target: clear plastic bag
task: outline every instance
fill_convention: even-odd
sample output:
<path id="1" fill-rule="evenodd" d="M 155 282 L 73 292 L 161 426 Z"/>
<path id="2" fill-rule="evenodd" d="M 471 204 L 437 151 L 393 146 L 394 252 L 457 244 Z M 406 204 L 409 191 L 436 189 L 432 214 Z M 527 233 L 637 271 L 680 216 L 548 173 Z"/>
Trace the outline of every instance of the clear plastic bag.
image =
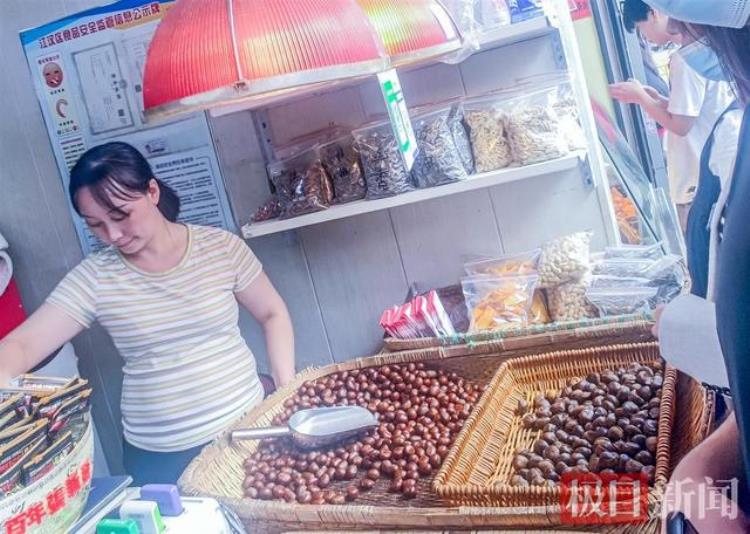
<path id="1" fill-rule="evenodd" d="M 651 308 L 651 300 L 657 296 L 658 289 L 653 287 L 633 287 L 631 288 L 609 289 L 598 289 L 592 288 L 588 289 L 586 295 L 588 299 L 598 310 L 601 317 L 606 317 L 617 316 L 648 312 Z"/>
<path id="2" fill-rule="evenodd" d="M 537 274 L 538 267 L 542 252 L 540 248 L 531 251 L 518 254 L 494 258 L 483 259 L 466 263 L 464 269 L 467 275 L 491 275 L 496 276 Z"/>
<path id="3" fill-rule="evenodd" d="M 256 210 L 251 219 L 251 223 L 257 223 L 278 218 L 281 213 L 281 209 L 278 196 L 279 195 L 273 194 Z"/>
<path id="4" fill-rule="evenodd" d="M 614 289 L 640 287 L 644 287 L 649 285 L 650 281 L 648 278 L 636 277 L 622 277 L 602 275 L 596 275 L 591 277 L 591 282 L 590 287 L 596 289 Z"/>
<path id="5" fill-rule="evenodd" d="M 514 161 L 522 165 L 527 165 L 547 161 L 565 156 L 570 152 L 561 123 L 554 105 L 557 99 L 557 88 L 552 87 L 527 94 L 517 94 L 504 103 L 507 115 L 506 119 L 508 138 L 512 151 Z"/>
<path id="6" fill-rule="evenodd" d="M 654 305 L 669 303 L 689 287 L 689 278 L 686 265 L 682 257 L 675 255 L 667 255 L 655 261 L 648 270 L 645 277 L 649 279 L 648 286 L 658 288 L 657 294 L 653 301 Z"/>
<path id="7" fill-rule="evenodd" d="M 359 154 L 365 175 L 367 186 L 366 199 L 376 199 L 395 195 L 415 190 L 409 175 L 406 169 L 399 149 L 398 142 L 393 132 L 390 121 L 383 121 L 365 126 L 352 132 L 355 142 L 355 148 Z"/>
<path id="8" fill-rule="evenodd" d="M 507 132 L 507 114 L 502 104 L 503 99 L 497 96 L 467 100 L 464 104 L 464 119 L 469 131 L 476 171 L 480 173 L 494 171 L 507 167 L 513 163 L 513 155 Z"/>
<path id="9" fill-rule="evenodd" d="M 467 175 L 474 174 L 475 166 L 471 143 L 465 122 L 464 115 L 464 108 L 462 102 L 457 102 L 452 106 L 448 121 L 448 125 L 451 130 L 456 148 L 463 164 Z"/>
<path id="10" fill-rule="evenodd" d="M 588 144 L 581 124 L 578 104 L 570 81 L 568 77 L 557 86 L 557 91 L 556 100 L 553 105 L 560 121 L 560 127 L 570 151 L 583 150 L 587 149 Z"/>
<path id="11" fill-rule="evenodd" d="M 274 186 L 278 197 L 280 208 L 280 218 L 285 219 L 327 209 L 331 203 L 333 195 L 330 180 L 317 155 L 316 146 L 288 159 L 271 163 L 268 167 L 269 175 Z"/>
<path id="12" fill-rule="evenodd" d="M 586 295 L 588 281 L 577 281 L 564 284 L 545 290 L 547 297 L 548 307 L 550 316 L 554 322 L 560 322 L 579 321 L 597 316 L 597 311 L 595 307 L 591 305 Z"/>
<path id="13" fill-rule="evenodd" d="M 450 322 L 453 326 L 455 331 L 459 333 L 467 333 L 470 323 L 465 299 L 461 285 L 456 284 L 435 290 L 447 315 Z M 426 297 L 430 291 L 419 294 Z"/>
<path id="14" fill-rule="evenodd" d="M 528 322 L 529 312 L 538 280 L 538 276 L 534 275 L 497 277 L 476 275 L 471 277 L 462 278 L 461 282 L 470 318 L 469 333 L 500 330 L 505 328 L 522 326 Z"/>
<path id="15" fill-rule="evenodd" d="M 353 137 L 349 135 L 321 145 L 318 150 L 321 161 L 331 180 L 333 188 L 333 204 L 345 203 L 365 198 L 367 191 L 366 183 L 359 156 L 353 146 Z"/>
<path id="16" fill-rule="evenodd" d="M 580 280 L 589 273 L 591 268 L 590 253 L 591 232 L 579 232 L 549 241 L 542 248 L 542 255 L 539 263 L 540 287 L 548 288 L 573 281 Z"/>
<path id="17" fill-rule="evenodd" d="M 650 259 L 605 259 L 598 262 L 594 265 L 593 273 L 596 275 L 624 278 L 649 278 L 649 272 L 655 263 L 655 261 Z"/>
<path id="18" fill-rule="evenodd" d="M 653 245 L 623 245 L 615 247 L 607 247 L 605 250 L 605 259 L 642 259 L 657 260 L 665 256 L 660 242 Z"/>
<path id="19" fill-rule="evenodd" d="M 528 322 L 531 324 L 547 324 L 551 322 L 551 319 L 543 290 L 537 289 L 534 293 L 533 299 L 528 314 Z"/>
<path id="20" fill-rule="evenodd" d="M 448 107 L 418 114 L 413 117 L 412 121 L 419 149 L 411 172 L 413 183 L 420 188 L 431 187 L 464 180 L 468 177 L 456 145 L 454 135 L 449 126 L 449 118 L 452 110 Z"/>

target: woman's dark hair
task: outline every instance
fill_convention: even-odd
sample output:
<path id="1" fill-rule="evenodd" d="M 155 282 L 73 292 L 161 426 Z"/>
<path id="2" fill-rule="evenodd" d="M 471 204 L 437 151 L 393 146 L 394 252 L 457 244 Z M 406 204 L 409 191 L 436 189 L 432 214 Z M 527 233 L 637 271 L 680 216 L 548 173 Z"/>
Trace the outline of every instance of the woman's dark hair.
<path id="1" fill-rule="evenodd" d="M 746 26 L 739 29 L 701 26 L 700 30 L 704 35 L 704 42 L 716 52 L 725 69 L 736 84 L 739 98 L 745 104 L 750 104 L 750 27 Z"/>
<path id="2" fill-rule="evenodd" d="M 80 214 L 76 199 L 77 193 L 84 187 L 88 188 L 96 201 L 109 209 L 117 209 L 111 199 L 116 198 L 128 201 L 133 200 L 147 192 L 151 179 L 156 180 L 160 190 L 158 208 L 167 221 L 176 222 L 181 204 L 179 198 L 173 189 L 155 177 L 150 165 L 144 156 L 135 147 L 123 142 L 110 142 L 92 148 L 85 152 L 71 170 L 69 188 L 70 199 L 77 212 Z"/>
<path id="3" fill-rule="evenodd" d="M 642 0 L 623 0 L 621 3 L 623 22 L 625 29 L 632 34 L 635 31 L 637 23 L 647 21 L 650 13 L 654 10 Z"/>

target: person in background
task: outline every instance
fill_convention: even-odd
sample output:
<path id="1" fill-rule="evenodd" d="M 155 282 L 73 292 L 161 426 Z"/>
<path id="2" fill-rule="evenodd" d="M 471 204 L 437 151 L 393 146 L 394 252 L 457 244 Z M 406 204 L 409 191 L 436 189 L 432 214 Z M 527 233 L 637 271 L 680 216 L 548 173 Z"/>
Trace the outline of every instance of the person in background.
<path id="1" fill-rule="evenodd" d="M 682 231 L 686 231 L 689 211 L 698 186 L 701 154 L 708 138 L 719 118 L 736 99 L 728 83 L 707 80 L 686 65 L 682 54 L 678 51 L 670 57 L 670 98 L 664 97 L 651 87 L 645 87 L 635 80 L 612 84 L 609 89 L 612 97 L 624 103 L 640 105 L 649 116 L 667 130 L 666 155 L 670 193 L 676 207 Z M 623 4 L 623 19 L 627 31 L 637 30 L 646 40 L 655 45 L 663 46 L 671 42 L 685 46 L 694 40 L 690 32 L 679 32 L 668 27 L 669 18 L 660 11 L 652 9 L 642 0 L 625 0 Z"/>
<path id="2" fill-rule="evenodd" d="M 239 237 L 220 229 L 177 223 L 180 202 L 174 191 L 156 178 L 147 160 L 133 146 L 120 142 L 112 142 L 92 148 L 83 154 L 70 173 L 69 198 L 90 229 L 107 247 L 88 256 L 63 279 L 38 310 L 0 342 L 0 385 L 36 366 L 60 346 L 97 321 L 108 331 L 124 361 L 121 405 L 125 467 L 136 483 L 174 483 L 192 458 L 208 443 L 264 397 L 254 357 L 241 335 L 238 324 L 238 302 L 262 325 L 275 384 L 285 386 L 294 376 L 294 339 L 291 321 L 285 304 L 274 288 L 254 254 Z"/>
<path id="3" fill-rule="evenodd" d="M 679 483 L 683 500 L 669 499 L 665 514 L 674 509 L 683 510 L 699 532 L 721 532 L 725 534 L 750 531 L 747 482 L 750 478 L 750 330 L 750 242 L 747 235 L 750 224 L 750 115 L 746 112 L 750 101 L 750 0 L 707 2 L 703 0 L 646 0 L 655 9 L 661 9 L 674 19 L 689 23 L 701 39 L 685 51 L 685 62 L 708 79 L 732 81 L 741 103 L 745 107 L 732 179 L 728 187 L 723 188 L 711 219 L 711 247 L 709 271 L 708 299 L 703 301 L 689 295 L 674 303 L 672 312 L 661 316 L 659 328 L 662 350 L 666 358 L 679 357 L 679 353 L 666 345 L 662 332 L 682 328 L 683 346 L 692 348 L 692 360 L 701 360 L 703 368 L 693 375 L 700 380 L 724 362 L 723 370 L 731 390 L 734 409 L 716 432 L 689 453 L 674 470 L 669 490 Z M 740 484 L 730 499 L 725 495 L 712 490 L 708 496 L 700 484 L 734 480 Z M 737 503 L 742 507 L 735 518 L 724 513 Z M 699 507 L 700 501 L 713 503 L 708 509 Z"/>

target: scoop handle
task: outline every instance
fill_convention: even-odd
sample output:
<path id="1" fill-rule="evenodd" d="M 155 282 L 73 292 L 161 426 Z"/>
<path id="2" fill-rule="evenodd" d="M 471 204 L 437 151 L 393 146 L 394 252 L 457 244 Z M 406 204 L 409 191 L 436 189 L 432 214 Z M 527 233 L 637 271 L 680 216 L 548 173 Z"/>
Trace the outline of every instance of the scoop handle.
<path id="1" fill-rule="evenodd" d="M 231 441 L 242 440 L 253 440 L 284 437 L 291 434 L 291 430 L 286 426 L 278 426 L 274 427 L 235 430 L 231 432 Z"/>

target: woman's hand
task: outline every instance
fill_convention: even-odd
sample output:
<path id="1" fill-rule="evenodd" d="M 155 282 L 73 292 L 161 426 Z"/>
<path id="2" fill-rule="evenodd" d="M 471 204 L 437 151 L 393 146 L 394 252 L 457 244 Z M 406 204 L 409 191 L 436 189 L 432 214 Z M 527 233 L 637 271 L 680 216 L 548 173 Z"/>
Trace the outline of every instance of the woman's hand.
<path id="1" fill-rule="evenodd" d="M 643 105 L 651 99 L 648 93 L 640 82 L 636 80 L 628 80 L 630 81 L 615 83 L 609 85 L 609 91 L 612 98 L 626 104 L 636 104 Z"/>

